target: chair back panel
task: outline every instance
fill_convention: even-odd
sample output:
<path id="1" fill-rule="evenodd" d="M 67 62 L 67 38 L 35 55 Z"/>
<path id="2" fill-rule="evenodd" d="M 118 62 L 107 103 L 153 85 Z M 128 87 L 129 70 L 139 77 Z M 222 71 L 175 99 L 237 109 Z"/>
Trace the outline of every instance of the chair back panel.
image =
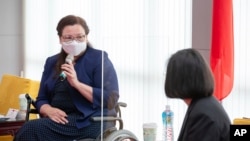
<path id="1" fill-rule="evenodd" d="M 18 98 L 20 94 L 29 93 L 29 94 L 32 98 L 36 98 L 36 97 L 38 93 L 40 82 L 38 81 L 33 80 L 9 74 L 4 74 L 2 77 L 0 85 L 0 114 L 5 115 L 10 107 L 11 108 L 19 109 L 19 98 Z"/>

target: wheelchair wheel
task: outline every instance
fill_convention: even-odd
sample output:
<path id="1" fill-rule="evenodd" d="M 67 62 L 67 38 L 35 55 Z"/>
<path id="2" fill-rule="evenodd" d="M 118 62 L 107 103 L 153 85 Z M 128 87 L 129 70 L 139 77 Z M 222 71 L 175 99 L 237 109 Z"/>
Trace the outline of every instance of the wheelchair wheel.
<path id="1" fill-rule="evenodd" d="M 115 131 L 106 137 L 104 141 L 125 141 L 125 139 L 131 139 L 128 141 L 138 141 L 137 137 L 131 132 L 127 130 L 119 130 Z"/>

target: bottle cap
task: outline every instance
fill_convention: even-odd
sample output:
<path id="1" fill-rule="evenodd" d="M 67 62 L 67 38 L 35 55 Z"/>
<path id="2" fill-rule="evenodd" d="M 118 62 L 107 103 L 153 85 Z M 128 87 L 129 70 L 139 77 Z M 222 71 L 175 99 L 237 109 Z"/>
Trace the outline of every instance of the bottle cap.
<path id="1" fill-rule="evenodd" d="M 165 109 L 166 107 L 166 110 L 170 110 L 170 105 L 166 105 Z"/>

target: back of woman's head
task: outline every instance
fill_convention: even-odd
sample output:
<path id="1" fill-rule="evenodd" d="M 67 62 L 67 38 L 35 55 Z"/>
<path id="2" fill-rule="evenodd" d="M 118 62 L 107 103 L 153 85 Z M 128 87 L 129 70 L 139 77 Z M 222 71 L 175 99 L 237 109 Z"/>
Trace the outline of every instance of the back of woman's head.
<path id="1" fill-rule="evenodd" d="M 193 49 L 184 49 L 177 52 L 171 56 L 168 63 L 166 72 L 165 85 L 165 93 L 167 97 L 174 98 L 182 98 L 180 99 L 190 98 L 194 99 L 195 98 L 199 98 L 203 97 L 210 96 L 213 94 L 214 87 L 214 83 L 213 76 L 209 67 L 206 62 L 202 56 L 197 50 Z"/>

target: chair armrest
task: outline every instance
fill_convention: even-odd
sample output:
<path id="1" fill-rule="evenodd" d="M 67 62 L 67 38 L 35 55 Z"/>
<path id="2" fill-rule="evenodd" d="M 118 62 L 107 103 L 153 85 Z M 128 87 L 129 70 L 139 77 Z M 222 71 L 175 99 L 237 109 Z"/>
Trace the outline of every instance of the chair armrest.
<path id="1" fill-rule="evenodd" d="M 120 107 L 127 107 L 127 104 L 123 102 L 118 102 L 115 107 L 115 108 L 117 115 L 116 117 L 112 116 L 96 117 L 91 117 L 91 120 L 96 122 L 97 121 L 115 121 L 113 122 L 118 121 L 119 123 L 119 129 L 123 129 L 123 121 L 121 117 L 121 112 Z"/>
<path id="2" fill-rule="evenodd" d="M 127 104 L 123 102 L 119 102 L 116 104 L 120 107 L 127 107 Z"/>
<path id="3" fill-rule="evenodd" d="M 118 121 L 119 123 L 119 129 L 123 129 L 123 122 L 121 118 L 119 117 L 105 116 L 107 117 L 91 117 L 91 120 L 96 122 L 99 121 L 99 122 L 102 121 Z"/>

